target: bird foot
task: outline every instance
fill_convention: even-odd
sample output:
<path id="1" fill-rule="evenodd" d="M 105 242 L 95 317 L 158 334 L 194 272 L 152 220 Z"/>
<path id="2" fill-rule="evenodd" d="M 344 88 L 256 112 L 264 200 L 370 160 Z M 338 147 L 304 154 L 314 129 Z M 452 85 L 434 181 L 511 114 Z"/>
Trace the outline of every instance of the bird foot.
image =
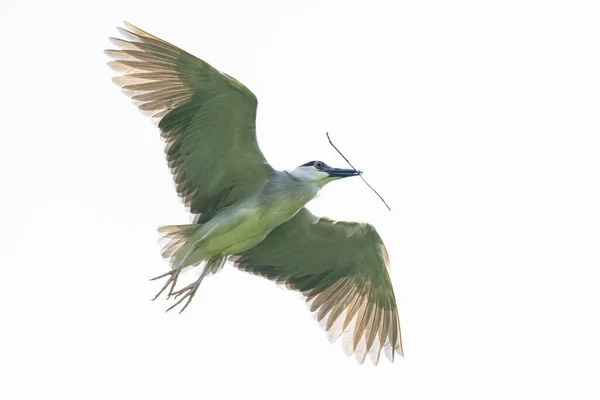
<path id="1" fill-rule="evenodd" d="M 185 300 L 186 301 L 179 313 L 182 313 L 188 306 L 192 300 L 202 280 L 203 276 L 201 276 L 198 280 L 190 284 L 183 288 L 172 293 L 175 297 L 176 302 L 170 307 L 165 311 L 167 312 L 174 308 Z M 179 300 L 176 299 L 181 296 Z"/>
<path id="2" fill-rule="evenodd" d="M 175 294 L 174 289 L 178 279 L 179 273 L 182 271 L 179 269 L 174 269 L 167 272 L 156 277 L 150 279 L 151 281 L 160 279 L 168 276 L 169 277 L 164 285 L 152 300 L 156 300 L 166 289 L 170 285 L 169 291 L 167 295 L 167 299 L 168 299 Z"/>

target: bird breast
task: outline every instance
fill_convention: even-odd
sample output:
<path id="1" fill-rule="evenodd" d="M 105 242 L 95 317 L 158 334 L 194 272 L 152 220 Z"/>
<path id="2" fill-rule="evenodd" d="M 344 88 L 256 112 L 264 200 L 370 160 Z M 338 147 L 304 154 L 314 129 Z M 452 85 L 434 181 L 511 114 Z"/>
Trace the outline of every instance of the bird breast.
<path id="1" fill-rule="evenodd" d="M 241 202 L 225 208 L 209 221 L 204 228 L 205 235 L 202 239 L 202 249 L 206 254 L 225 256 L 245 251 L 259 243 L 273 230 L 290 219 L 300 211 L 304 205 L 318 194 L 318 187 L 302 187 L 289 185 L 281 187 L 279 191 L 263 190 L 253 195 Z"/>

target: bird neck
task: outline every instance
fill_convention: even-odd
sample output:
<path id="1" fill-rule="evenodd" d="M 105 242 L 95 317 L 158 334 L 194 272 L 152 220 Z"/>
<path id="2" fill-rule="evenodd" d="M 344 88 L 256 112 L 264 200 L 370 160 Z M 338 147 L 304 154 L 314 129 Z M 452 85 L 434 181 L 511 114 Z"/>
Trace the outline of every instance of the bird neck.
<path id="1" fill-rule="evenodd" d="M 265 196 L 287 208 L 299 210 L 308 202 L 318 196 L 320 189 L 319 185 L 313 181 L 298 178 L 288 172 L 277 172 L 266 185 L 262 192 Z"/>

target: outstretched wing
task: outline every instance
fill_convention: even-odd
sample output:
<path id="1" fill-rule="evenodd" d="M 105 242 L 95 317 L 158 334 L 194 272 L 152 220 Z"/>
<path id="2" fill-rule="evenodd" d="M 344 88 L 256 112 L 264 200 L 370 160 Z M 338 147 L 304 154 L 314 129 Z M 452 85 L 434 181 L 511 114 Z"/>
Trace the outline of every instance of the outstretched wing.
<path id="1" fill-rule="evenodd" d="M 304 207 L 296 216 L 274 230 L 258 245 L 243 253 L 230 258 L 238 268 L 286 284 L 289 288 L 303 292 L 312 311 L 317 313 L 317 318 L 327 331 L 332 342 L 345 333 L 343 342 L 348 355 L 355 353 L 359 362 L 363 363 L 368 353 L 375 364 L 378 362 L 382 349 L 391 362 L 396 352 L 402 355 L 401 334 L 396 302 L 388 270 L 389 262 L 384 244 L 373 226 L 365 223 L 337 222 L 317 218 Z"/>
<path id="2" fill-rule="evenodd" d="M 166 142 L 166 156 L 174 177 L 178 194 L 193 214 L 203 213 L 202 219 L 206 219 L 217 210 L 232 203 L 265 183 L 273 172 L 259 148 L 256 137 L 255 126 L 257 100 L 253 93 L 239 82 L 192 55 L 128 23 L 124 23 L 127 29 L 117 28 L 126 40 L 114 38 L 110 40 L 120 49 L 104 51 L 115 61 L 109 61 L 109 66 L 121 74 L 113 79 L 137 104 L 141 110 L 153 112 L 153 117 L 160 118 L 158 125 Z"/>

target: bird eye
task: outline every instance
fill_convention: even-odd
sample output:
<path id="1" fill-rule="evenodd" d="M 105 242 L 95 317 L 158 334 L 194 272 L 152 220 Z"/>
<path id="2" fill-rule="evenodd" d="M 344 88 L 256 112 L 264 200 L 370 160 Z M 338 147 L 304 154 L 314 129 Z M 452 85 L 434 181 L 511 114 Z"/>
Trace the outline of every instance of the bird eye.
<path id="1" fill-rule="evenodd" d="M 323 163 L 319 161 L 318 161 L 314 163 L 314 167 L 317 169 L 321 169 L 323 167 Z"/>

